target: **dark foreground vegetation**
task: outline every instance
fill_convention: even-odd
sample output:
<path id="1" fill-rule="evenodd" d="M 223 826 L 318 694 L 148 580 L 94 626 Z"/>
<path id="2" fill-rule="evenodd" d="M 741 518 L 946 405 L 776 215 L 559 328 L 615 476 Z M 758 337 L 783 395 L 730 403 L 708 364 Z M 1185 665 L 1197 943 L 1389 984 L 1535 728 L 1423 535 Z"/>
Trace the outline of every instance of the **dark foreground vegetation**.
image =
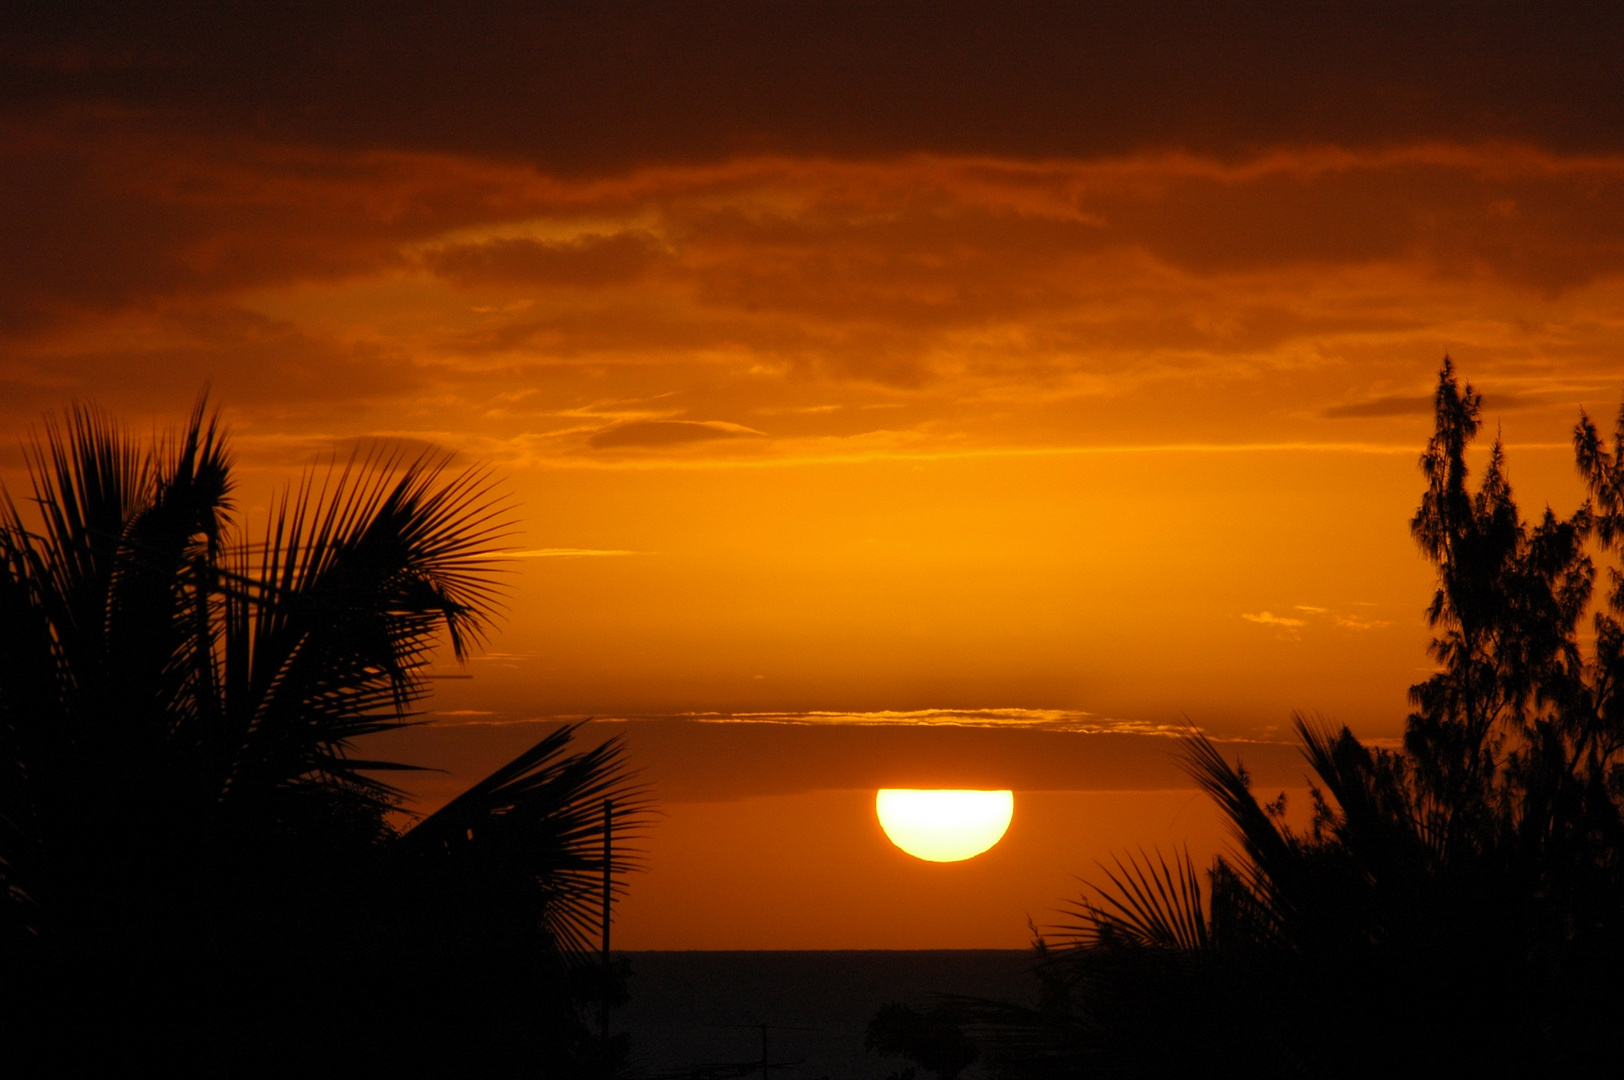
<path id="1" fill-rule="evenodd" d="M 272 504 L 265 531 L 249 536 L 235 518 L 230 452 L 201 404 L 181 433 L 144 447 L 95 411 L 74 410 L 30 449 L 31 498 L 0 503 L 0 937 L 7 1061 L 53 1062 L 48 1073 L 68 1074 L 75 1058 L 161 1063 L 168 1074 L 567 1075 L 602 1072 L 615 1053 L 595 1038 L 595 1002 L 615 989 L 585 957 L 594 938 L 604 864 L 600 839 L 605 798 L 616 800 L 617 833 L 635 832 L 645 804 L 614 741 L 580 752 L 561 729 L 439 810 L 402 828 L 402 793 L 379 778 L 404 766 L 358 756 L 359 739 L 409 724 L 436 646 L 461 657 L 484 630 L 498 598 L 490 555 L 506 529 L 506 511 L 483 473 L 449 474 L 443 460 L 376 453 L 307 478 Z M 629 869 L 623 844 L 612 872 Z"/>
<path id="2" fill-rule="evenodd" d="M 1497 441 L 1475 491 L 1468 482 L 1467 449 L 1480 427 L 1480 399 L 1445 360 L 1435 398 L 1435 431 L 1420 461 L 1428 486 L 1410 529 L 1439 576 L 1429 609 L 1438 672 L 1414 688 L 1402 749 L 1366 747 L 1347 730 L 1299 716 L 1297 733 L 1316 782 L 1311 826 L 1288 828 L 1282 801 L 1260 802 L 1240 764 L 1231 765 L 1199 734 L 1184 743 L 1186 768 L 1229 820 L 1240 854 L 1217 860 L 1203 880 L 1187 859 L 1129 858 L 1075 908 L 1076 922 L 1036 948 L 1041 1004 L 1032 1009 L 957 998 L 926 1013 L 890 1006 L 870 1026 L 871 1047 L 911 1058 L 915 1069 L 951 1078 L 971 1060 L 1009 1077 L 1124 1077 L 1617 1076 L 1623 1066 L 1616 1021 L 1624 1012 L 1624 711 L 1624 575 L 1609 565 L 1600 598 L 1592 556 L 1615 558 L 1624 539 L 1624 409 L 1609 446 L 1583 415 L 1574 430 L 1575 461 L 1590 497 L 1570 518 L 1521 519 Z"/>

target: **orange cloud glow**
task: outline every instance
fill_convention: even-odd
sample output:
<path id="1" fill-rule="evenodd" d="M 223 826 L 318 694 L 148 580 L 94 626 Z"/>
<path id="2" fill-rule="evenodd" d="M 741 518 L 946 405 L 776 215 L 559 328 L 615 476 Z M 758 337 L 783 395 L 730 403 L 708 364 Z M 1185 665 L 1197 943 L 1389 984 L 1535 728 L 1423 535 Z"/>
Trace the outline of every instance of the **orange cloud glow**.
<path id="1" fill-rule="evenodd" d="M 20 492 L 20 441 L 46 410 L 94 399 L 143 429 L 178 415 L 206 383 L 233 426 L 249 516 L 311 460 L 379 440 L 451 452 L 503 475 L 524 523 L 503 568 L 511 585 L 505 630 L 463 671 L 445 665 L 430 715 L 390 751 L 455 772 L 414 781 L 428 806 L 562 717 L 598 717 L 593 732 L 624 732 L 673 815 L 650 888 L 627 910 L 628 941 L 647 946 L 1020 945 L 1026 906 L 1065 891 L 1076 865 L 1038 871 L 1045 849 L 1093 860 L 1118 843 L 1174 842 L 1188 823 L 1202 852 L 1220 844 L 1214 818 L 1195 818 L 1166 737 L 1193 724 L 1252 754 L 1267 784 L 1301 786 L 1285 737 L 1292 708 L 1320 712 L 1380 741 L 1400 732 L 1409 684 L 1424 678 L 1431 574 L 1408 539 L 1436 369 L 1446 350 L 1480 389 L 1509 446 L 1510 474 L 1525 508 L 1578 502 L 1567 439 L 1580 410 L 1610 416 L 1624 387 L 1624 150 L 1573 121 L 1546 140 L 1527 117 L 1473 127 L 1476 106 L 1414 124 L 1397 75 L 1312 114 L 1271 84 L 1235 84 L 1212 139 L 1198 113 L 1159 127 L 1157 89 L 1086 109 L 1062 93 L 947 122 L 922 90 L 821 99 L 790 75 L 758 81 L 762 115 L 800 117 L 786 130 L 691 105 L 738 96 L 724 82 L 657 69 L 695 118 L 684 128 L 662 98 L 612 129 L 591 94 L 541 102 L 554 70 L 516 66 L 511 101 L 532 126 L 402 90 L 404 105 L 367 90 L 375 57 L 277 99 L 257 67 L 203 109 L 159 48 L 65 50 L 50 44 L 0 54 L 30 104 L 0 111 L 0 170 L 9 204 L 0 288 L 0 474 Z M 884 845 L 845 854 L 877 883 L 854 904 L 787 936 L 761 912 L 818 907 L 810 850 L 835 860 L 824 822 L 883 845 L 865 802 L 879 786 L 1010 788 L 1019 804 L 1096 817 L 1070 841 L 1058 820 L 1020 816 L 983 871 L 962 868 L 963 902 L 935 907 L 915 925 L 883 907 L 885 889 L 933 887 Z M 780 875 L 700 920 L 706 874 L 753 857 Z M 1202 101 L 1204 49 L 1190 46 L 1182 101 Z M 974 924 L 976 905 L 1010 906 L 1008 926 Z M 149 80 L 119 95 L 97 89 L 132 69 Z M 873 99 L 874 123 L 839 110 Z"/>

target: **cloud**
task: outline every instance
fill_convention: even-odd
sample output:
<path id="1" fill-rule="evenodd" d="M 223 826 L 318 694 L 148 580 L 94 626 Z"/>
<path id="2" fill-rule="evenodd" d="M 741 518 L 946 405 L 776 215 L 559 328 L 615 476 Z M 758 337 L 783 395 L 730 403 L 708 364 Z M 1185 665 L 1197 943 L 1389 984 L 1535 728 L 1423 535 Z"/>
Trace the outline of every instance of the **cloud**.
<path id="1" fill-rule="evenodd" d="M 1247 386 L 1269 385 L 1268 432 L 1244 434 L 1247 442 L 1324 442 L 1323 420 L 1425 419 L 1425 385 L 1446 343 L 1495 394 L 1490 408 L 1609 405 L 1624 327 L 1609 315 L 1624 299 L 1623 159 L 1504 145 L 1279 146 L 1224 158 L 1166 149 L 1084 160 L 918 155 L 879 159 L 741 153 L 719 162 L 551 176 L 520 160 L 288 143 L 241 133 L 206 138 L 160 117 L 80 113 L 42 119 L 0 114 L 0 166 L 20 216 L 0 259 L 1 410 L 24 416 L 79 395 L 120 407 L 176 409 L 207 379 L 242 415 L 303 443 L 387 430 L 513 461 L 610 459 L 608 452 L 688 448 L 682 459 L 731 458 L 751 439 L 764 459 L 1099 445 L 1223 443 L 1236 436 L 1217 416 L 1257 404 Z M 660 416 L 728 416 L 734 424 L 657 418 L 645 410 L 582 414 L 590 401 L 656 399 Z"/>
<path id="2" fill-rule="evenodd" d="M 506 559 L 605 557 L 628 556 L 640 554 L 638 551 L 626 550 L 568 548 L 544 548 L 504 552 L 492 557 Z"/>
<path id="3" fill-rule="evenodd" d="M 457 452 L 435 441 L 422 438 L 382 435 L 337 439 L 330 448 L 330 457 L 341 462 L 350 458 L 388 461 L 398 468 L 417 461 L 432 461 L 447 465 L 460 464 Z"/>
<path id="4" fill-rule="evenodd" d="M 44 324 L 76 309 L 116 310 L 162 297 L 222 295 L 270 284 L 344 279 L 417 265 L 460 284 L 605 288 L 637 282 L 654 266 L 707 307 L 885 327 L 953 329 L 1073 308 L 1096 288 L 1091 263 L 1154 278 L 1154 265 L 1133 265 L 1132 254 L 1202 277 L 1300 267 L 1411 263 L 1444 278 L 1490 277 L 1545 290 L 1566 290 L 1619 270 L 1624 237 L 1624 158 L 1556 156 L 1527 147 L 1422 145 L 1376 150 L 1315 146 L 1276 149 L 1232 161 L 1163 151 L 1086 162 L 919 156 L 881 162 L 763 157 L 581 180 L 544 176 L 523 165 L 395 150 L 348 151 L 170 131 L 157 124 L 86 113 L 0 121 L 0 179 L 12 204 L 28 208 L 8 225 L 7 257 L 0 267 L 0 310 L 13 330 Z M 1221 336 L 1255 335 L 1291 313 L 1232 308 Z"/>
<path id="5" fill-rule="evenodd" d="M 341 152 L 166 128 L 158 121 L 90 109 L 20 118 L 0 113 L 0 187 L 13 211 L 5 219 L 6 253 L 0 260 L 0 332 L 22 333 L 74 319 L 84 312 L 114 312 L 177 298 L 220 297 L 263 285 L 338 279 L 397 267 L 406 261 L 402 246 L 504 216 L 490 204 L 526 187 L 516 169 L 385 151 Z"/>
<path id="6" fill-rule="evenodd" d="M 1381 620 L 1364 620 L 1353 616 L 1335 615 L 1334 619 L 1337 625 L 1355 631 L 1364 631 L 1387 628 L 1393 625 L 1391 621 Z"/>
<path id="7" fill-rule="evenodd" d="M 1342 613 L 1328 607 L 1298 604 L 1293 609 L 1317 620 L 1328 619 L 1337 626 L 1358 632 L 1391 627 L 1392 621 L 1368 619 Z M 1293 633 L 1309 624 L 1309 620 L 1275 615 L 1266 610 L 1256 614 L 1242 614 L 1242 618 L 1253 623 L 1279 627 Z M 1355 606 L 1372 606 L 1357 603 Z"/>
<path id="8" fill-rule="evenodd" d="M 596 449 L 663 448 L 716 440 L 748 438 L 767 438 L 762 432 L 735 424 L 717 421 L 694 422 L 690 421 L 633 421 L 601 430 L 589 438 L 588 443 Z"/>
<path id="9" fill-rule="evenodd" d="M 500 283 L 566 285 L 586 288 L 628 283 L 642 276 L 664 253 L 664 246 L 651 233 L 636 230 L 606 235 L 591 232 L 567 241 L 553 242 L 517 237 L 435 247 L 425 252 L 422 260 L 433 272 L 461 284 Z"/>
<path id="10" fill-rule="evenodd" d="M 28 417 L 76 398 L 97 400 L 120 409 L 171 412 L 209 385 L 216 401 L 249 409 L 260 418 L 298 413 L 316 404 L 347 401 L 352 415 L 365 403 L 412 396 L 425 390 L 424 371 L 404 359 L 398 342 L 348 339 L 228 304 L 183 303 L 121 319 L 82 315 L 65 336 L 47 337 L 36 346 L 0 350 L 0 416 L 13 411 Z M 315 447 L 301 439 L 296 453 L 304 460 Z M 403 443 L 420 443 L 418 435 L 401 435 Z M 334 440 L 323 436 L 316 443 L 330 448 Z"/>
<path id="11" fill-rule="evenodd" d="M 1257 624 L 1273 626 L 1289 629 L 1301 628 L 1306 625 L 1304 620 L 1274 615 L 1266 610 L 1256 614 L 1248 614 L 1244 613 L 1240 616 L 1246 620 Z"/>
<path id="12" fill-rule="evenodd" d="M 1533 6 L 1444 4 L 1316 10 L 1277 1 L 1219 10 L 1185 0 L 1145 5 L 861 5 L 832 16 L 817 7 L 708 1 L 628 17 L 618 6 L 486 4 L 465 19 L 447 21 L 432 8 L 370 3 L 287 9 L 275 4 L 190 7 L 185 18 L 128 20 L 115 5 L 41 5 L 12 21 L 0 50 L 13 108 L 38 112 L 63 103 L 91 102 L 125 112 L 186 117 L 203 128 L 269 131 L 288 140 L 349 149 L 381 145 L 532 162 L 551 172 L 599 176 L 643 165 L 693 164 L 752 153 L 890 158 L 920 152 L 1049 160 L 1119 156 L 1147 146 L 1187 146 L 1225 158 L 1261 146 L 1317 140 L 1377 146 L 1424 140 L 1524 140 L 1589 152 L 1624 144 L 1624 78 L 1618 71 L 1619 31 L 1608 5 L 1564 5 L 1560 19 Z"/>
<path id="13" fill-rule="evenodd" d="M 1431 416 L 1434 410 L 1434 401 L 1431 394 L 1391 395 L 1327 407 L 1319 414 L 1328 419 L 1378 418 L 1400 416 Z M 1484 393 L 1483 398 L 1484 411 L 1510 411 L 1533 408 L 1546 404 L 1546 400 L 1536 397 L 1507 393 Z"/>
<path id="14" fill-rule="evenodd" d="M 1110 718 L 1079 710 L 1020 708 L 877 710 L 868 711 L 720 712 L 686 713 L 674 718 L 706 724 L 770 724 L 828 726 L 911 726 L 990 728 L 1059 731 L 1094 734 L 1110 733 L 1182 737 L 1200 729 L 1188 724 L 1171 724 Z M 647 720 L 648 716 L 599 718 L 612 721 Z"/>
<path id="15" fill-rule="evenodd" d="M 1372 418 L 1398 416 L 1431 415 L 1434 408 L 1432 395 L 1390 395 L 1372 399 L 1327 407 L 1320 414 L 1327 419 Z"/>

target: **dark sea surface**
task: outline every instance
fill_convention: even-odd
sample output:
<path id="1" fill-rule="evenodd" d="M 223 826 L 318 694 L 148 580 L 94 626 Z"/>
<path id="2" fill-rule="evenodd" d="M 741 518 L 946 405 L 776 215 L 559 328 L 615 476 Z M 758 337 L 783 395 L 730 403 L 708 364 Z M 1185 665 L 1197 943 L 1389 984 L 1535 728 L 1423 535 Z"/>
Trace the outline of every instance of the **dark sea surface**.
<path id="1" fill-rule="evenodd" d="M 693 1071 L 696 1066 L 760 1061 L 763 1028 L 767 1024 L 768 1061 L 795 1061 L 800 1063 L 771 1071 L 774 1080 L 880 1080 L 908 1064 L 899 1058 L 882 1058 L 863 1049 L 866 1026 L 877 1009 L 893 1000 L 928 1007 L 936 994 L 956 994 L 1024 1002 L 1032 998 L 1031 952 L 1023 950 L 891 951 L 694 951 L 626 952 L 632 971 L 629 1003 L 614 1012 L 613 1028 L 632 1037 L 632 1074 L 647 1078 Z"/>

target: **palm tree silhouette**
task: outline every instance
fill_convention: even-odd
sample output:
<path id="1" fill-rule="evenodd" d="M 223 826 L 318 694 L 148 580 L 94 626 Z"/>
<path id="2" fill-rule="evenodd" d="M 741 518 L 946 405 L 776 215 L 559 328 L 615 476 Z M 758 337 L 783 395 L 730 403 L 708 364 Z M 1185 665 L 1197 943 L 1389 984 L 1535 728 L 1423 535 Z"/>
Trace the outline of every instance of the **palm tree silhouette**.
<path id="1" fill-rule="evenodd" d="M 1532 525 L 1520 518 L 1498 440 L 1475 492 L 1469 483 L 1466 452 L 1480 425 L 1481 399 L 1445 359 L 1435 397 L 1435 431 L 1420 462 L 1429 487 L 1410 527 L 1423 552 L 1438 567 L 1438 588 L 1427 610 L 1439 671 L 1415 687 L 1402 750 L 1366 747 L 1349 731 L 1298 715 L 1295 727 L 1311 777 L 1312 822 L 1304 829 L 1286 825 L 1284 799 L 1260 801 L 1245 770 L 1193 730 L 1183 742 L 1185 768 L 1227 819 L 1238 850 L 1215 861 L 1206 890 L 1188 857 L 1136 856 L 1116 863 L 1038 950 L 1039 1006 L 964 1002 L 992 1060 L 1013 1076 L 1221 1075 L 1359 1077 L 1388 1073 L 1497 1076 L 1617 1074 L 1612 1026 L 1624 999 L 1616 974 L 1624 960 L 1624 632 L 1613 615 L 1624 610 L 1624 575 L 1613 569 L 1605 607 L 1592 613 L 1592 645 L 1578 633 L 1595 585 L 1589 540 L 1605 554 L 1624 544 L 1624 408 L 1609 447 L 1583 415 L 1573 433 L 1577 464 L 1591 499 L 1566 520 L 1548 510 Z"/>
<path id="2" fill-rule="evenodd" d="M 363 738 L 407 725 L 428 687 L 424 670 L 442 640 L 460 661 L 487 631 L 500 597 L 493 559 L 508 528 L 509 510 L 484 470 L 449 473 L 446 457 L 374 451 L 305 478 L 274 501 L 261 539 L 250 543 L 235 515 L 231 456 L 217 419 L 201 399 L 183 430 L 142 447 L 100 411 L 76 407 L 28 448 L 32 514 L 7 495 L 0 509 L 0 930 L 13 1030 L 57 1040 L 56 1053 L 108 1043 L 221 1068 L 324 1056 L 330 1067 L 350 1055 L 374 1065 L 452 1055 L 462 1063 L 509 1069 L 528 1054 L 560 1063 L 595 1051 L 575 1013 L 584 995 L 605 992 L 575 961 L 589 946 L 603 873 L 624 876 L 636 854 L 620 842 L 607 869 L 599 847 L 606 798 L 615 800 L 617 826 L 634 835 L 648 807 L 615 739 L 581 753 L 569 748 L 575 728 L 562 728 L 431 815 L 398 829 L 403 793 L 383 778 L 407 766 L 357 755 Z"/>

